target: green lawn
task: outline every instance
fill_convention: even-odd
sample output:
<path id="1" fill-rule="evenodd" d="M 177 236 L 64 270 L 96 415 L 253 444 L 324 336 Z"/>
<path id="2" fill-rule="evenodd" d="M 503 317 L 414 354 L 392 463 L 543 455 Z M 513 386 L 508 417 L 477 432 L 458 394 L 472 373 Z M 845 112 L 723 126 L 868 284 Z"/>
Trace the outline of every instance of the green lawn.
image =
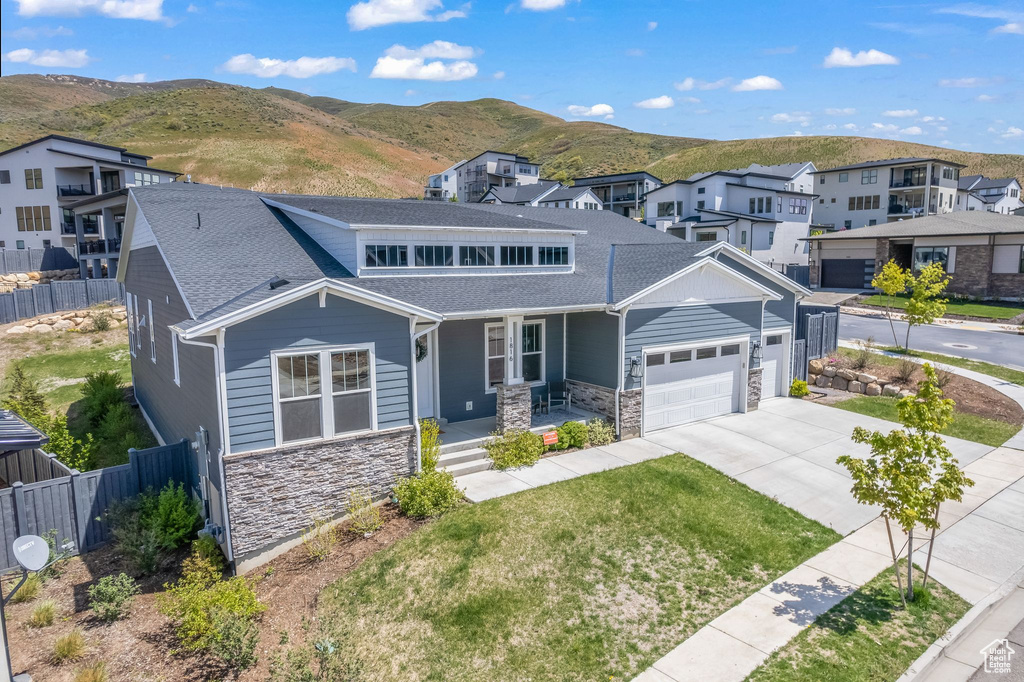
<path id="1" fill-rule="evenodd" d="M 980 303 L 976 302 L 960 301 L 950 298 L 945 309 L 947 314 L 1003 320 L 1007 320 L 1024 313 L 1023 307 L 993 302 Z M 885 308 L 887 301 L 887 297 L 878 293 L 860 302 L 864 305 Z M 908 296 L 900 296 L 893 299 L 891 304 L 893 308 L 902 309 L 906 308 Z"/>
<path id="2" fill-rule="evenodd" d="M 346 654 L 370 679 L 466 680 L 630 680 L 722 612 L 841 538 L 838 534 L 686 456 L 678 454 L 645 463 L 565 481 L 459 509 L 375 555 L 321 592 L 319 617 L 326 631 L 344 633 Z"/>
<path id="3" fill-rule="evenodd" d="M 920 655 L 966 613 L 970 605 L 956 594 L 931 580 L 925 592 L 918 590 L 916 598 L 904 611 L 891 567 L 817 619 L 816 622 L 776 652 L 747 678 L 747 682 L 890 682 L 899 678 Z"/>
<path id="4" fill-rule="evenodd" d="M 955 412 L 952 424 L 941 433 L 945 435 L 986 444 L 996 447 L 1000 446 L 1019 431 L 1021 426 L 965 413 Z M 857 396 L 835 404 L 834 407 L 857 413 L 890 421 L 897 422 L 896 398 Z"/>
<path id="5" fill-rule="evenodd" d="M 950 356 L 943 354 L 912 350 L 905 354 L 913 357 L 927 360 L 931 362 L 971 370 L 1020 385 L 1024 386 L 1024 371 L 1017 370 L 986 362 Z M 871 362 L 875 364 L 887 366 L 895 366 L 900 362 L 900 358 L 877 354 L 873 354 Z M 839 348 L 839 354 L 853 358 L 859 352 L 855 349 L 847 348 Z M 901 351 L 894 347 L 881 347 L 877 350 L 898 353 Z"/>

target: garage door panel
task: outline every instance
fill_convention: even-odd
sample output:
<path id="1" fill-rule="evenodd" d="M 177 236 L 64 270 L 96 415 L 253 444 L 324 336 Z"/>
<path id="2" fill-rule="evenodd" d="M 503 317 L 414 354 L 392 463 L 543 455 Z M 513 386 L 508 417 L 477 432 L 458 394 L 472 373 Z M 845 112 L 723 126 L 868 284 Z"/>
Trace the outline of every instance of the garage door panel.
<path id="1" fill-rule="evenodd" d="M 738 409 L 741 386 L 740 381 L 742 362 L 741 355 L 728 355 L 648 367 L 644 399 L 644 427 L 647 432 L 733 412 Z"/>
<path id="2" fill-rule="evenodd" d="M 763 370 L 762 379 L 762 392 L 765 397 L 773 397 L 778 395 L 778 377 L 777 373 L 779 364 L 777 360 L 767 360 L 762 363 Z"/>

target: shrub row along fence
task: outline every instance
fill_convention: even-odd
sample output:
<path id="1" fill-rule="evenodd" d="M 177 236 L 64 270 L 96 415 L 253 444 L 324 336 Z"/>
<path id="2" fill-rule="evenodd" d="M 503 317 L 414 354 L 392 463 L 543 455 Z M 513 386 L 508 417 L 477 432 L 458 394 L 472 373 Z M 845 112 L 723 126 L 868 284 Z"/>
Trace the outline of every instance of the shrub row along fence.
<path id="1" fill-rule="evenodd" d="M 816 306 L 800 305 L 798 309 L 796 338 L 794 342 L 794 378 L 806 381 L 809 360 L 820 358 L 837 351 L 838 346 L 839 306 Z"/>
<path id="2" fill-rule="evenodd" d="M 52 248 L 8 249 L 0 249 L 0 275 L 48 270 L 78 269 L 79 265 L 75 256 L 69 249 L 62 247 L 50 247 Z"/>
<path id="3" fill-rule="evenodd" d="M 8 293 L 0 294 L 0 325 L 38 316 L 82 309 L 102 303 L 125 303 L 124 286 L 115 280 L 105 279 L 57 281 L 46 284 L 38 284 L 26 289 L 16 289 Z"/>
<path id="4" fill-rule="evenodd" d="M 185 484 L 189 490 L 198 487 L 198 475 L 193 459 L 190 441 L 184 439 L 177 443 L 144 450 L 129 450 L 129 460 L 127 464 L 80 473 L 66 468 L 50 455 L 39 450 L 8 454 L 0 459 L 7 460 L 2 471 L 35 478 L 31 483 L 15 478 L 4 478 L 13 482 L 9 488 L 0 489 L 0 570 L 7 570 L 17 565 L 12 553 L 12 546 L 17 537 L 28 534 L 43 536 L 55 531 L 57 545 L 74 554 L 87 553 L 105 544 L 111 538 L 111 527 L 104 514 L 114 502 L 133 498 L 148 488 L 159 489 L 169 482 Z M 48 474 L 57 474 L 49 478 L 40 478 Z"/>

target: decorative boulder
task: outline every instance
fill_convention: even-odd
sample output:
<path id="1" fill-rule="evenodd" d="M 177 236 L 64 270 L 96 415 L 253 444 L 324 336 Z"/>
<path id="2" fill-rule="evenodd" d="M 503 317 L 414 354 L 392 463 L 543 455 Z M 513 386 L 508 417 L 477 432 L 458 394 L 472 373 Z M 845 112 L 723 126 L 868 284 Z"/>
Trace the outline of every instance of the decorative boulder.
<path id="1" fill-rule="evenodd" d="M 826 388 L 831 387 L 833 379 L 827 376 L 823 375 L 819 375 L 815 382 L 816 387 Z"/>
<path id="2" fill-rule="evenodd" d="M 816 374 L 822 374 L 825 364 L 824 360 L 820 359 L 813 359 L 809 361 L 808 368 L 809 373 Z"/>
<path id="3" fill-rule="evenodd" d="M 65 331 L 71 329 L 75 327 L 74 323 L 70 320 L 66 319 L 62 319 L 53 324 L 52 327 L 53 331 Z"/>
<path id="4" fill-rule="evenodd" d="M 882 391 L 882 387 L 877 383 L 870 383 L 865 386 L 864 394 L 868 396 L 877 396 L 881 395 Z"/>
<path id="5" fill-rule="evenodd" d="M 28 278 L 33 281 L 38 281 L 41 279 L 41 275 L 39 271 L 35 271 L 27 273 Z"/>
<path id="6" fill-rule="evenodd" d="M 855 371 L 848 369 L 845 368 L 837 370 L 837 376 L 841 377 L 847 381 L 852 381 L 857 378 L 857 374 Z"/>
<path id="7" fill-rule="evenodd" d="M 891 397 L 896 396 L 900 393 L 900 387 L 894 384 L 886 384 L 882 389 L 882 395 L 887 397 Z"/>
<path id="8" fill-rule="evenodd" d="M 832 388 L 839 390 L 847 390 L 849 382 L 844 378 L 838 375 L 832 379 Z"/>
<path id="9" fill-rule="evenodd" d="M 898 396 L 900 398 L 910 397 L 916 395 L 915 393 L 907 389 L 906 389 L 899 391 Z"/>
<path id="10" fill-rule="evenodd" d="M 849 382 L 847 390 L 853 393 L 857 393 L 859 394 L 864 392 L 864 385 L 862 382 L 855 380 Z"/>
<path id="11" fill-rule="evenodd" d="M 877 377 L 869 374 L 863 373 L 859 373 L 857 376 L 857 380 L 862 383 L 866 384 L 873 383 L 877 381 Z"/>
<path id="12" fill-rule="evenodd" d="M 837 376 L 837 369 L 833 366 L 826 366 L 823 370 L 822 374 L 827 377 L 831 378 Z"/>
<path id="13" fill-rule="evenodd" d="M 883 379 L 878 379 L 873 383 L 877 383 L 879 386 L 883 387 L 893 382 L 889 381 L 891 380 Z"/>
<path id="14" fill-rule="evenodd" d="M 30 329 L 32 332 L 41 333 L 52 333 L 53 329 L 51 326 L 43 324 L 38 324 Z"/>
<path id="15" fill-rule="evenodd" d="M 18 325 L 14 326 L 7 330 L 7 334 L 22 334 L 30 332 L 30 328 L 23 325 Z"/>

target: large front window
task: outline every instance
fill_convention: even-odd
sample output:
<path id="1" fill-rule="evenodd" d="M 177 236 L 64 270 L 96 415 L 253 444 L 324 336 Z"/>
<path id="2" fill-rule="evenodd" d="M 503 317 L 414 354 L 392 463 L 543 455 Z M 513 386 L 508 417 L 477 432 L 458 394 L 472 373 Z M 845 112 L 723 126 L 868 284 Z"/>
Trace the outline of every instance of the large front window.
<path id="1" fill-rule="evenodd" d="M 528 321 L 521 324 L 521 344 L 518 352 L 521 358 L 522 378 L 527 383 L 545 381 L 545 360 L 544 323 L 540 321 Z M 512 351 L 506 347 L 506 327 L 504 323 L 486 324 L 486 354 L 487 388 L 491 389 L 502 383 L 505 379 L 507 353 Z"/>
<path id="2" fill-rule="evenodd" d="M 366 245 L 365 249 L 366 267 L 404 267 L 408 265 L 408 254 L 406 245 Z"/>
<path id="3" fill-rule="evenodd" d="M 941 264 L 943 270 L 947 271 L 948 255 L 948 247 L 917 247 L 914 252 L 914 270 L 918 271 L 927 266 L 937 262 Z"/>
<path id="4" fill-rule="evenodd" d="M 666 202 L 657 202 L 657 217 L 665 217 L 674 216 L 675 202 L 670 201 Z"/>
<path id="5" fill-rule="evenodd" d="M 492 388 L 503 382 L 505 374 L 505 329 L 504 324 L 487 325 L 486 332 L 487 354 L 487 388 Z"/>
<path id="6" fill-rule="evenodd" d="M 373 380 L 372 355 L 368 348 L 321 350 L 305 353 L 275 355 L 277 377 L 276 398 L 280 432 L 279 439 L 282 444 L 305 441 L 373 429 Z M 325 396 L 325 389 L 331 392 Z"/>
<path id="7" fill-rule="evenodd" d="M 535 323 L 528 322 L 523 324 L 522 343 L 522 369 L 524 381 L 529 382 L 542 381 L 544 377 L 543 364 L 544 353 L 543 324 L 539 322 Z"/>

